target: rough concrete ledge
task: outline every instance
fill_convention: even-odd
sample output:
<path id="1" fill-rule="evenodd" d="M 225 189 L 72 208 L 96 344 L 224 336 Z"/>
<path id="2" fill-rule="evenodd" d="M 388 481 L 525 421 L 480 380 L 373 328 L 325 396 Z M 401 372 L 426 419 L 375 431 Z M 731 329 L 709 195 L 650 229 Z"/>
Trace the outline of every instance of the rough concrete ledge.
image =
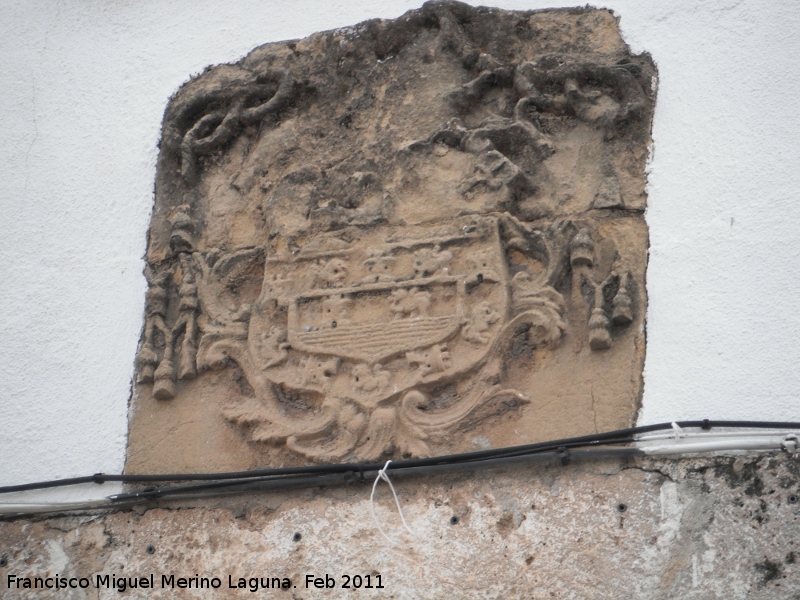
<path id="1" fill-rule="evenodd" d="M 527 465 L 443 476 L 408 478 L 395 482 L 400 501 L 413 536 L 404 531 L 386 483 L 380 484 L 375 510 L 384 529 L 398 541 L 394 547 L 379 533 L 370 515 L 370 485 L 247 495 L 110 513 L 0 522 L 0 586 L 3 598 L 119 598 L 119 578 L 153 576 L 154 589 L 131 589 L 123 593 L 129 598 L 339 598 L 679 598 L 683 599 L 800 598 L 800 485 L 800 464 L 785 454 L 671 460 L 630 459 L 567 465 Z M 8 589 L 9 577 L 55 577 L 88 577 L 89 589 L 56 590 Z M 249 586 L 276 583 L 252 578 L 289 578 L 290 589 L 261 588 L 254 595 Z M 97 586 L 97 575 L 118 577 L 117 587 Z M 305 587 L 308 574 L 335 588 Z M 216 578 L 221 582 L 216 592 L 193 587 Z M 342 589 L 348 575 L 353 585 L 361 575 L 362 589 Z M 162 576 L 174 576 L 174 587 L 162 588 Z M 365 589 L 368 574 L 371 584 L 385 587 Z M 178 587 L 181 576 L 192 589 Z"/>

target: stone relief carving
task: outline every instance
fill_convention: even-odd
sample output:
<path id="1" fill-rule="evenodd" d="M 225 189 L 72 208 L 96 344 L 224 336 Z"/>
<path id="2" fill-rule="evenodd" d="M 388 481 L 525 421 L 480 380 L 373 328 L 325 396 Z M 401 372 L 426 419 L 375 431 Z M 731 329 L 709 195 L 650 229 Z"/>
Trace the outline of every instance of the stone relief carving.
<path id="1" fill-rule="evenodd" d="M 540 407 L 552 404 L 569 414 L 570 395 L 561 407 L 556 389 L 575 387 L 574 396 L 591 395 L 584 410 L 598 427 L 597 394 L 627 393 L 624 404 L 607 409 L 609 422 L 623 424 L 632 420 L 641 385 L 646 237 L 642 216 L 644 167 L 652 110 L 654 69 L 648 58 L 629 55 L 608 12 L 589 9 L 519 13 L 474 8 L 455 2 L 432 2 L 396 21 L 376 21 L 294 42 L 259 47 L 239 64 L 215 67 L 188 84 L 172 99 L 165 116 L 148 258 L 145 326 L 139 350 L 128 465 L 132 469 L 172 463 L 145 449 L 142 439 L 158 429 L 171 444 L 197 444 L 176 433 L 195 401 L 210 432 L 232 427 L 250 453 L 248 460 L 224 459 L 220 464 L 369 460 L 390 456 L 425 456 L 465 446 L 465 439 L 492 430 L 495 444 L 534 441 L 536 432 L 497 433 L 509 416 L 554 422 Z M 235 440 L 219 450 L 235 457 Z"/>

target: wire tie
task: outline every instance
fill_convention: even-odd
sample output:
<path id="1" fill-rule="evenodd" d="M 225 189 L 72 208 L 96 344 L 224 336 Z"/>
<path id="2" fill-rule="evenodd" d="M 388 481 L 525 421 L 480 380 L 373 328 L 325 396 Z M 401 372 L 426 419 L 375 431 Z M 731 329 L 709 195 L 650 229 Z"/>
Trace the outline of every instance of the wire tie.
<path id="1" fill-rule="evenodd" d="M 105 477 L 103 473 L 95 473 L 92 477 L 93 482 L 97 484 L 103 484 L 105 481 Z"/>
<path id="2" fill-rule="evenodd" d="M 685 436 L 682 428 L 674 421 L 671 424 L 671 425 L 673 429 L 675 437 L 675 439 L 679 439 Z"/>
<path id="3" fill-rule="evenodd" d="M 359 474 L 360 478 L 359 483 L 363 484 L 366 483 L 366 479 L 364 473 L 363 465 L 359 464 L 358 466 L 359 470 Z"/>
<path id="4" fill-rule="evenodd" d="M 556 453 L 560 460 L 562 465 L 565 466 L 569 464 L 571 460 L 571 455 L 569 450 L 564 446 L 562 446 L 557 449 Z"/>
<path id="5" fill-rule="evenodd" d="M 790 454 L 798 454 L 798 436 L 794 434 L 790 434 L 785 436 L 781 443 L 782 447 Z"/>
<path id="6" fill-rule="evenodd" d="M 707 430 L 705 431 L 711 430 L 711 426 L 710 421 L 709 419 L 703 419 L 702 430 Z"/>
<path id="7" fill-rule="evenodd" d="M 393 545 L 396 543 L 393 539 L 388 536 L 381 527 L 375 512 L 374 502 L 374 498 L 377 486 L 380 480 L 382 479 L 388 483 L 391 490 L 403 524 L 408 532 L 413 535 L 406 522 L 394 487 L 386 472 L 392 460 L 388 460 L 382 469 L 378 471 L 378 474 L 373 485 L 370 500 L 370 508 L 373 519 L 380 533 Z"/>

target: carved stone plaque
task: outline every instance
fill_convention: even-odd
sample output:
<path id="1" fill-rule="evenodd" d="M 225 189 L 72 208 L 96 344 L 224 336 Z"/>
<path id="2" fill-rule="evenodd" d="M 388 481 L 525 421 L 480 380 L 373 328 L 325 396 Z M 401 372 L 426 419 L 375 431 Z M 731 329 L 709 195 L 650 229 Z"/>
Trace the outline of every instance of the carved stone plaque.
<path id="1" fill-rule="evenodd" d="M 645 175 L 655 88 L 655 69 L 648 56 L 632 56 L 610 11 L 591 9 L 512 12 L 434 1 L 393 21 L 368 21 L 357 26 L 257 48 L 237 64 L 214 66 L 183 86 L 170 101 L 164 119 L 146 269 L 149 287 L 131 411 L 127 472 L 226 469 L 423 456 L 518 444 L 625 427 L 634 422 L 642 389 L 646 268 Z"/>

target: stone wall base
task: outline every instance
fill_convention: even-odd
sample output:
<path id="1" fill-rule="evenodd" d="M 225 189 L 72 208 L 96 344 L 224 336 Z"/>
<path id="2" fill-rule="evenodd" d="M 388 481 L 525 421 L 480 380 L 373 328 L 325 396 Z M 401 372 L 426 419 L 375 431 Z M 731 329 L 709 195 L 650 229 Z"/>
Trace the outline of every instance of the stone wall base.
<path id="1" fill-rule="evenodd" d="M 601 460 L 579 464 L 530 464 L 436 476 L 395 478 L 395 486 L 412 535 L 404 530 L 387 484 L 379 484 L 374 508 L 382 527 L 396 542 L 393 546 L 381 534 L 370 516 L 370 482 L 343 487 L 242 495 L 144 507 L 105 514 L 86 514 L 0 522 L 0 586 L 2 598 L 117 598 L 121 578 L 144 578 L 156 587 L 126 590 L 127 598 L 339 598 L 700 598 L 800 598 L 799 462 L 783 453 L 745 456 L 672 460 Z M 89 589 L 33 590 L 8 584 L 11 577 L 56 577 L 89 578 Z M 291 582 L 288 590 L 276 589 L 285 577 Z M 196 587 L 217 584 L 217 591 Z"/>

